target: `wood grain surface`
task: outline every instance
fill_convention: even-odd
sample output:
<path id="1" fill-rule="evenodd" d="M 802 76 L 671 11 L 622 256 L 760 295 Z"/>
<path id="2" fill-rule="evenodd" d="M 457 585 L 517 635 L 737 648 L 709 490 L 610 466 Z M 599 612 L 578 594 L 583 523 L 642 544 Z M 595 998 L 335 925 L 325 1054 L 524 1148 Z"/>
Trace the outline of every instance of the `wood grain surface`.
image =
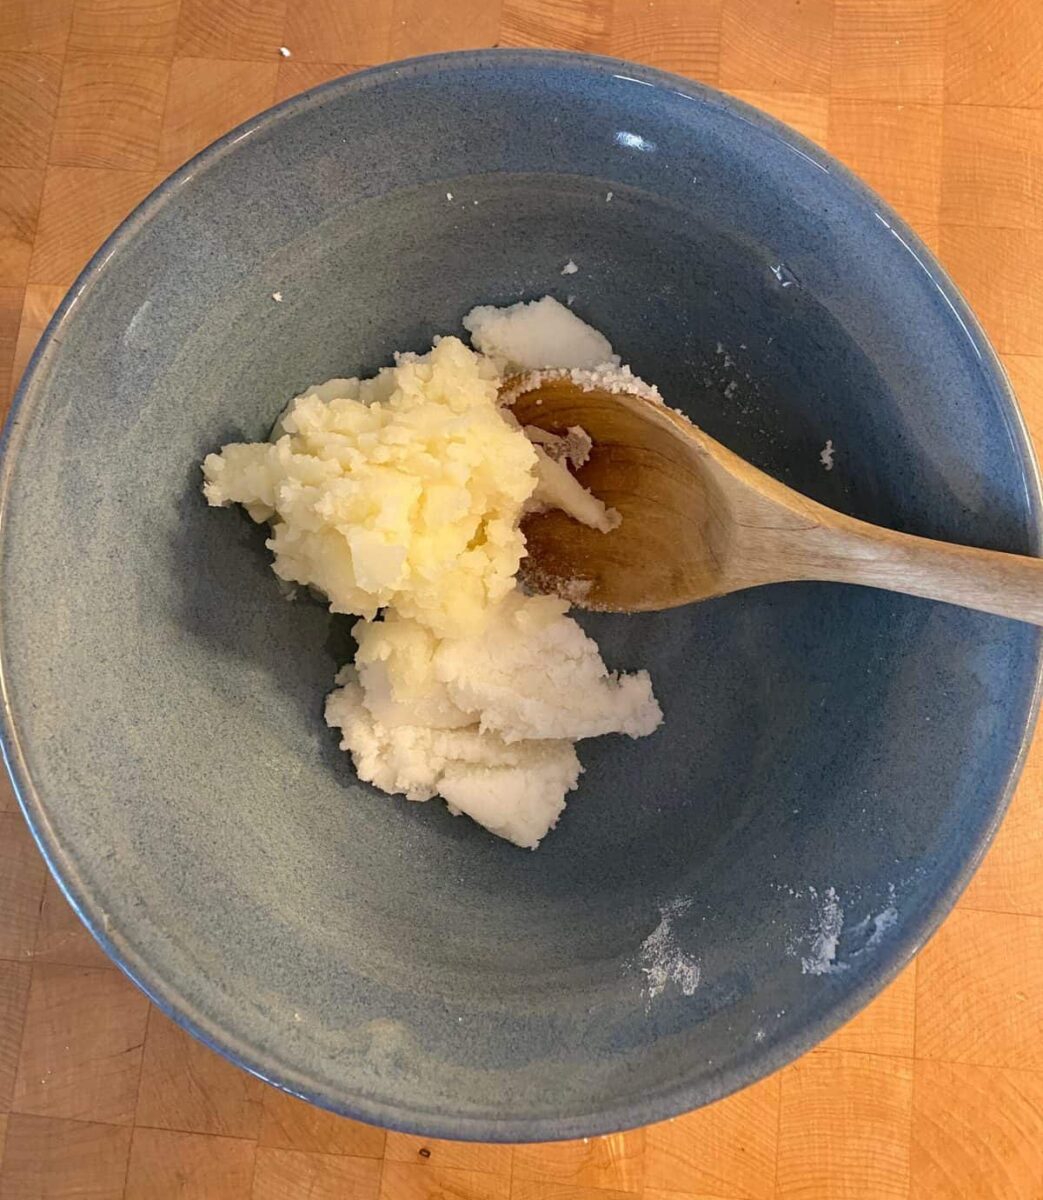
<path id="1" fill-rule="evenodd" d="M 5 785 L 0 799 L 0 1200 L 449 1200 L 1043 1200 L 1043 749 L 1035 749 L 997 842 L 957 909 L 919 957 L 873 1005 L 819 1048 L 762 1083 L 703 1111 L 651 1128 L 588 1143 L 518 1147 L 449 1144 L 386 1133 L 321 1113 L 249 1078 L 176 1030 L 99 953 L 48 878 Z M 37 338 L 67 286 L 101 239 L 166 173 L 227 128 L 279 98 L 361 66 L 432 50 L 492 45 L 562 47 L 622 55 L 720 86 L 788 121 L 844 159 L 896 205 L 940 255 L 974 305 L 1006 363 L 1035 437 L 1043 438 L 1043 8 L 1041 0 L 227 0 L 0 0 L 0 407 L 4 409 Z"/>

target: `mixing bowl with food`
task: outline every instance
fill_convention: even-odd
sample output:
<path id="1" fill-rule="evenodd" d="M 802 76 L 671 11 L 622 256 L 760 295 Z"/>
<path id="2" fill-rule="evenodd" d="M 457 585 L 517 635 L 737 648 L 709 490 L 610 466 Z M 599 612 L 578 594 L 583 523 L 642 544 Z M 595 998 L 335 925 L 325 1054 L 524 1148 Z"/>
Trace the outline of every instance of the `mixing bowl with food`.
<path id="1" fill-rule="evenodd" d="M 4 751 L 33 831 L 67 895 L 106 950 L 175 1019 L 252 1072 L 340 1113 L 436 1136 L 515 1140 L 584 1136 L 667 1117 L 755 1081 L 825 1036 L 879 991 L 930 934 L 966 883 L 1002 817 L 1036 713 L 1040 660 L 1037 629 L 951 606 L 843 584 L 788 583 L 645 614 L 591 613 L 517 592 L 519 513 L 534 500 L 611 527 L 614 515 L 571 484 L 582 436 L 548 444 L 501 420 L 491 400 L 528 333 L 497 347 L 506 313 L 550 297 L 598 360 L 555 364 L 595 371 L 613 357 L 728 448 L 816 501 L 891 529 L 1026 555 L 1039 552 L 1039 480 L 1010 388 L 973 315 L 915 234 L 832 158 L 788 128 L 712 90 L 645 67 L 568 53 L 478 51 L 393 64 L 324 85 L 256 118 L 177 172 L 117 231 L 75 284 L 29 367 L 6 430 L 0 480 L 0 653 Z M 384 468 L 395 460 L 414 482 L 392 485 Z M 308 491 L 318 477 L 332 485 L 328 506 Z"/>

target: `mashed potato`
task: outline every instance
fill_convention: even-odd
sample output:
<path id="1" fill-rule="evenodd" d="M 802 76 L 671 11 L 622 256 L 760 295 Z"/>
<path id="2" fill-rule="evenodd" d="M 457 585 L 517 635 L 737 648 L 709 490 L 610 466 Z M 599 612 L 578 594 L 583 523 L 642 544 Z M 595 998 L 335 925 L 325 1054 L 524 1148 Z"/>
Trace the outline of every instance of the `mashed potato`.
<path id="1" fill-rule="evenodd" d="M 363 780 L 416 801 L 442 795 L 454 813 L 465 813 L 497 835 L 532 849 L 557 820 L 582 771 L 573 742 L 618 731 L 637 738 L 652 732 L 663 719 L 646 672 L 620 677 L 609 673 L 596 647 L 557 598 L 524 596 L 514 585 L 525 543 L 519 524 L 526 507 L 553 505 L 608 533 L 619 518 L 582 488 L 566 467 L 531 442 L 498 400 L 503 373 L 520 367 L 618 364 L 609 342 L 552 299 L 505 310 L 476 309 L 464 321 L 486 354 L 475 353 L 454 337 L 441 338 L 426 355 L 403 354 L 371 380 L 334 379 L 290 401 L 266 443 L 230 444 L 203 462 L 205 498 L 214 506 L 241 503 L 256 522 L 270 522 L 274 572 L 284 580 L 320 590 L 334 611 L 363 617 L 353 629 L 359 647 L 354 664 L 341 670 L 325 710 Z"/>

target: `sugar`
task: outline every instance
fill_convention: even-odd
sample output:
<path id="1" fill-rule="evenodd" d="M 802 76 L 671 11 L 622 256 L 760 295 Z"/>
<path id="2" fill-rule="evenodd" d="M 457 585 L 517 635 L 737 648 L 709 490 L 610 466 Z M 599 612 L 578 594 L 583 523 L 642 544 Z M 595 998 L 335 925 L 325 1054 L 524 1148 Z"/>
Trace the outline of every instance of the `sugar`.
<path id="1" fill-rule="evenodd" d="M 511 404 L 523 394 L 537 389 L 546 383 L 568 377 L 576 387 L 585 392 L 600 391 L 618 395 L 632 395 L 660 404 L 664 402 L 657 388 L 633 373 L 629 366 L 606 363 L 594 368 L 574 368 L 570 370 L 545 370 L 527 371 L 511 379 L 510 383 L 500 392 L 504 404 Z"/>
<path id="2" fill-rule="evenodd" d="M 820 899 L 815 889 L 809 889 L 818 907 L 812 927 L 810 953 L 801 959 L 802 973 L 814 975 L 832 974 L 846 969 L 846 964 L 835 962 L 844 922 L 844 914 L 835 889 L 829 886 Z"/>
<path id="3" fill-rule="evenodd" d="M 640 966 L 647 983 L 647 994 L 649 1003 L 663 993 L 670 984 L 676 985 L 684 996 L 692 996 L 701 982 L 701 966 L 696 958 L 682 950 L 674 925 L 677 919 L 687 913 L 693 902 L 689 899 L 679 899 L 661 907 L 659 923 L 645 939 L 639 951 Z"/>

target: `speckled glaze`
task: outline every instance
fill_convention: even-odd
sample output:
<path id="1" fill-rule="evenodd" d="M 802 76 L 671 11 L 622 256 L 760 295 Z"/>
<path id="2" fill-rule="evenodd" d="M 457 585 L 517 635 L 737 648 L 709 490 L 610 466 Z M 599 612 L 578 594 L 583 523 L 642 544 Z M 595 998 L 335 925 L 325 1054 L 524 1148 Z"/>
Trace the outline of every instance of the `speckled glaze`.
<path id="1" fill-rule="evenodd" d="M 650 667 L 667 721 L 652 739 L 584 742 L 585 774 L 558 830 L 535 855 L 496 840 L 436 802 L 415 806 L 360 785 L 322 720 L 323 697 L 351 648 L 348 621 L 279 596 L 259 531 L 239 511 L 208 511 L 200 494 L 200 458 L 226 440 L 262 437 L 286 398 L 312 381 L 376 369 L 397 348 L 424 348 L 472 305 L 553 293 L 609 335 L 624 358 L 723 443 L 820 501 L 902 530 L 1019 552 L 1039 550 L 1039 487 L 1020 419 L 998 364 L 966 306 L 915 235 L 821 150 L 759 113 L 685 80 L 610 60 L 511 50 L 436 57 L 361 73 L 292 100 L 228 136 L 176 174 L 115 233 L 73 288 L 34 358 L 5 434 L 0 541 L 4 749 L 36 838 L 82 918 L 126 972 L 186 1027 L 258 1075 L 342 1113 L 432 1135 L 503 1140 L 583 1136 L 653 1120 L 708 1102 L 781 1066 L 848 1018 L 892 977 L 947 912 L 1001 819 L 1034 716 L 1041 654 L 1037 629 L 894 595 L 830 585 L 782 585 L 659 615 L 586 619 L 614 668 Z M 828 438 L 836 449 L 831 473 L 818 457 Z"/>

